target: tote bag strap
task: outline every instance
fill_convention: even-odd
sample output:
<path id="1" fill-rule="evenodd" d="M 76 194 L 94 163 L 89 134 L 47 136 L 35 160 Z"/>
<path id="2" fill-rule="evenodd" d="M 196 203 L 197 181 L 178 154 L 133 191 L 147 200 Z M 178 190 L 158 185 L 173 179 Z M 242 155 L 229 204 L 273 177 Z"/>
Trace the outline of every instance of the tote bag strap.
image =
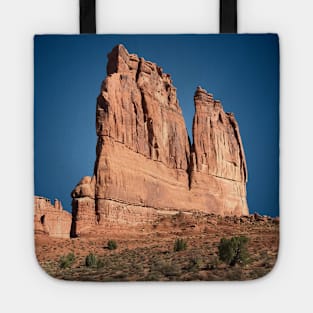
<path id="1" fill-rule="evenodd" d="M 220 33 L 237 33 L 237 0 L 220 0 Z"/>
<path id="2" fill-rule="evenodd" d="M 80 0 L 80 33 L 88 33 L 95 34 L 96 32 L 96 5 L 95 0 Z"/>
<path id="3" fill-rule="evenodd" d="M 220 33 L 237 33 L 237 0 L 220 0 Z M 96 0 L 80 0 L 80 33 L 85 33 L 96 34 Z"/>

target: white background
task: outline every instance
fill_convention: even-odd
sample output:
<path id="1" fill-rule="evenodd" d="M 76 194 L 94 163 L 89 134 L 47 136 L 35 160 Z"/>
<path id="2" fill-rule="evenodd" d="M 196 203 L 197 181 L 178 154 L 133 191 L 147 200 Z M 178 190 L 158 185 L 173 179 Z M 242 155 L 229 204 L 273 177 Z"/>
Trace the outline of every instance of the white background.
<path id="1" fill-rule="evenodd" d="M 123 312 L 203 312 L 290 312 L 312 312 L 313 246 L 312 234 L 313 208 L 311 199 L 312 189 L 312 93 L 313 87 L 312 0 L 239 0 L 239 33 L 277 32 L 280 36 L 281 63 L 281 245 L 278 263 L 271 274 L 257 281 L 236 283 L 134 283 L 116 284 L 94 283 L 74 283 L 59 281 L 48 277 L 36 263 L 33 246 L 33 125 L 33 35 L 48 33 L 78 33 L 78 0 L 0 0 L 0 102 L 1 168 L 0 189 L 1 193 L 0 260 L 0 311 L 5 312 L 16 312 L 20 310 L 34 312 Z M 218 0 L 131 0 L 98 0 L 98 33 L 216 33 L 218 29 Z"/>

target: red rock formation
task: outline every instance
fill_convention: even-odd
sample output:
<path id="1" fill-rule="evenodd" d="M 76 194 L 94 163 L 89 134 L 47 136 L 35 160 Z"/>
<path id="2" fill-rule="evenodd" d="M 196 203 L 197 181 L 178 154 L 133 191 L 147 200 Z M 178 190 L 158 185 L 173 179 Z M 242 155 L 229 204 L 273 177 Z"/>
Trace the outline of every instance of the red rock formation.
<path id="1" fill-rule="evenodd" d="M 72 192 L 73 224 L 72 235 L 103 231 L 116 224 L 123 225 L 130 225 L 152 221 L 159 214 L 174 211 L 197 211 L 212 212 L 224 215 L 231 214 L 248 214 L 245 191 L 246 175 L 245 160 L 237 123 L 232 115 L 224 112 L 219 102 L 213 100 L 212 96 L 202 89 L 198 88 L 195 95 L 196 112 L 193 129 L 194 143 L 191 148 L 181 109 L 176 96 L 176 90 L 169 75 L 164 73 L 159 66 L 130 53 L 121 45 L 117 45 L 108 56 L 107 77 L 102 84 L 101 92 L 97 100 L 96 119 L 96 129 L 98 137 L 96 159 L 93 177 L 84 177 Z"/>
<path id="2" fill-rule="evenodd" d="M 206 206 L 213 213 L 225 215 L 248 215 L 248 210 L 246 196 L 246 192 L 247 170 L 243 147 L 239 131 L 238 125 L 232 113 L 225 113 L 220 102 L 213 99 L 213 95 L 208 93 L 200 87 L 198 87 L 194 96 L 195 108 L 195 114 L 193 122 L 193 143 L 191 156 L 190 187 L 195 199 L 200 202 L 198 206 L 202 211 Z"/>
<path id="3" fill-rule="evenodd" d="M 34 229 L 36 234 L 43 234 L 48 235 L 52 237 L 69 238 L 72 219 L 72 215 L 64 210 L 60 201 L 56 199 L 54 205 L 52 205 L 50 200 L 43 197 L 35 196 L 34 203 L 34 207 L 35 211 L 34 214 Z"/>

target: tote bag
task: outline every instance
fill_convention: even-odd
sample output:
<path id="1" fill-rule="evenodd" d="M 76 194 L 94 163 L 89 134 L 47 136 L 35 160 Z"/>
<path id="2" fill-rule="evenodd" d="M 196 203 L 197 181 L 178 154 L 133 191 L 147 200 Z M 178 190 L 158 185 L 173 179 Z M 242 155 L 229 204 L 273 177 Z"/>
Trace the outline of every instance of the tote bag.
<path id="1" fill-rule="evenodd" d="M 249 280 L 261 277 L 270 272 L 277 258 L 279 237 L 279 205 L 278 201 L 279 157 L 279 47 L 277 34 L 237 34 L 237 3 L 233 0 L 220 0 L 220 34 L 194 35 L 96 35 L 95 1 L 80 1 L 80 35 L 37 35 L 34 40 L 35 72 L 35 167 L 34 228 L 36 256 L 40 265 L 50 275 L 58 279 L 90 281 L 184 281 Z"/>

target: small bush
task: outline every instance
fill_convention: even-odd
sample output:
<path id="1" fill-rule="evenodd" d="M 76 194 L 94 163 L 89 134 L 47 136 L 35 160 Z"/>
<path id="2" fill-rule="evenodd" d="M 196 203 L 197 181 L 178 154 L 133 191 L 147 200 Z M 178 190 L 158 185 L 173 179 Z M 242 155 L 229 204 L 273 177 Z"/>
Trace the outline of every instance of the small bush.
<path id="1" fill-rule="evenodd" d="M 219 255 L 219 259 L 224 262 L 228 265 L 233 266 L 237 264 L 245 265 L 248 261 L 249 259 L 249 255 L 247 249 L 248 238 L 244 236 L 240 236 L 238 237 L 233 237 L 229 239 L 223 238 L 220 241 L 218 248 Z"/>
<path id="2" fill-rule="evenodd" d="M 70 253 L 65 256 L 62 256 L 59 261 L 59 265 L 62 269 L 70 267 L 74 262 L 75 261 L 75 257 L 73 253 Z"/>
<path id="3" fill-rule="evenodd" d="M 177 276 L 181 274 L 181 270 L 180 267 L 172 262 L 163 260 L 161 260 L 159 261 L 154 263 L 152 270 L 154 272 L 158 272 L 162 274 L 167 277 Z"/>
<path id="4" fill-rule="evenodd" d="M 199 270 L 203 265 L 203 262 L 201 258 L 202 257 L 194 256 L 189 259 L 189 261 L 188 270 L 195 271 Z"/>
<path id="5" fill-rule="evenodd" d="M 86 256 L 85 261 L 85 265 L 88 267 L 92 267 L 96 266 L 97 262 L 97 259 L 95 255 L 91 253 L 90 254 Z"/>
<path id="6" fill-rule="evenodd" d="M 170 264 L 163 265 L 165 266 L 161 269 L 161 273 L 165 276 L 170 277 L 175 276 L 179 276 L 181 273 L 181 271 L 178 265 L 169 263 Z"/>
<path id="7" fill-rule="evenodd" d="M 220 261 L 219 261 L 218 257 L 212 257 L 208 263 L 207 265 L 207 269 L 210 270 L 215 270 L 218 266 Z"/>
<path id="8" fill-rule="evenodd" d="M 151 272 L 153 273 L 149 273 L 143 280 L 148 281 L 158 281 L 160 280 L 160 276 L 159 273 Z"/>
<path id="9" fill-rule="evenodd" d="M 113 240 L 109 240 L 108 243 L 108 248 L 109 250 L 113 250 L 117 249 L 117 245 L 116 241 Z"/>
<path id="10" fill-rule="evenodd" d="M 97 259 L 96 266 L 98 269 L 103 268 L 105 264 L 104 263 L 101 259 Z"/>
<path id="11" fill-rule="evenodd" d="M 187 244 L 185 240 L 183 239 L 178 238 L 178 240 L 177 238 L 174 244 L 174 252 L 176 252 L 186 250 L 187 246 Z"/>
<path id="12" fill-rule="evenodd" d="M 245 280 L 243 273 L 241 268 L 232 268 L 232 270 L 230 272 L 226 274 L 225 279 L 225 280 L 236 281 L 240 281 Z"/>

